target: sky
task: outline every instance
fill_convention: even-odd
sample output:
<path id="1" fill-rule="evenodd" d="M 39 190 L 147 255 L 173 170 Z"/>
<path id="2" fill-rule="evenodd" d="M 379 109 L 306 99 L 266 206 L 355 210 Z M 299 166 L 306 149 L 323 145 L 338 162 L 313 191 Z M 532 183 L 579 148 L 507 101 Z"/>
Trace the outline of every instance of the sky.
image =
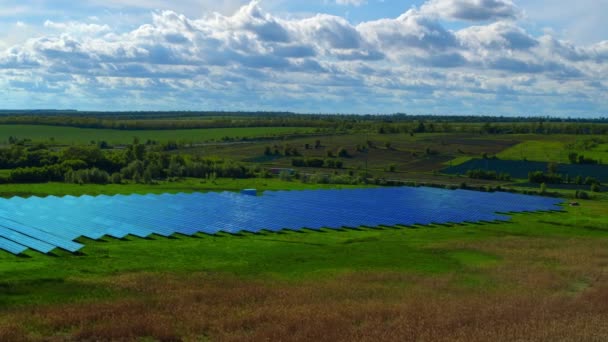
<path id="1" fill-rule="evenodd" d="M 79 0 L 0 0 L 0 109 L 161 110 L 289 111 L 307 113 L 383 113 L 585 117 L 608 117 L 608 23 L 604 20 L 608 9 L 608 0 L 526 0 L 290 0 Z"/>

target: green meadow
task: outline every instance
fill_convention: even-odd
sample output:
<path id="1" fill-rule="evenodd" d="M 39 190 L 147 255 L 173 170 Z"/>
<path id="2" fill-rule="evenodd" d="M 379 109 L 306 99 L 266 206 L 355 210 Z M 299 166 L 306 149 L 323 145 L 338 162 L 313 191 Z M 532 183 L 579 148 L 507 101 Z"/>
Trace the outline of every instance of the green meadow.
<path id="1" fill-rule="evenodd" d="M 580 155 L 597 160 L 608 161 L 608 143 L 604 142 L 605 138 L 599 137 L 595 137 L 601 142 L 588 147 L 583 146 L 584 141 L 591 138 L 572 136 L 555 136 L 542 140 L 530 140 L 522 142 L 497 154 L 497 157 L 502 159 L 519 160 L 525 159 L 533 161 L 541 161 L 567 163 L 569 162 L 568 155 L 571 153 L 576 153 Z"/>
<path id="2" fill-rule="evenodd" d="M 21 139 L 27 138 L 35 142 L 59 144 L 87 144 L 93 142 L 105 141 L 110 144 L 127 144 L 132 142 L 134 138 L 138 138 L 142 141 L 152 140 L 160 142 L 174 141 L 186 143 L 220 140 L 225 137 L 234 139 L 245 137 L 249 138 L 278 136 L 288 134 L 298 134 L 314 132 L 311 128 L 288 127 L 220 128 L 198 129 L 168 130 L 123 130 L 67 127 L 38 125 L 0 125 L 0 136 L 7 140 L 10 135 Z"/>
<path id="3" fill-rule="evenodd" d="M 84 185 L 54 182 L 35 184 L 0 184 L 0 197 L 9 198 L 15 196 L 25 197 L 34 196 L 43 197 L 51 195 L 58 196 L 70 195 L 75 196 L 90 195 L 139 194 L 159 194 L 166 193 L 220 191 L 239 191 L 243 189 L 252 188 L 262 191 L 267 190 L 298 190 L 326 188 L 352 188 L 354 185 L 314 184 L 308 184 L 297 181 L 285 181 L 275 178 L 267 178 L 236 179 L 220 178 L 213 180 L 205 180 L 188 178 L 177 181 L 158 181 L 153 184 L 138 184 L 134 183 L 122 184 L 84 184 Z"/>

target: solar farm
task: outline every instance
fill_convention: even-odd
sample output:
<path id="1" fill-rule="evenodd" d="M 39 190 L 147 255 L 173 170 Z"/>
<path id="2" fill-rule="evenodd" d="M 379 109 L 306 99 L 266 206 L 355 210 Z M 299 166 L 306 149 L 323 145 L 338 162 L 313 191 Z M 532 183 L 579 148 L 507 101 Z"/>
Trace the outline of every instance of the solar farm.
<path id="1" fill-rule="evenodd" d="M 178 233 L 183 235 L 252 232 L 309 229 L 313 230 L 403 225 L 402 226 L 475 222 L 509 221 L 510 217 L 504 213 L 560 210 L 563 200 L 507 193 L 483 193 L 464 190 L 449 190 L 419 187 L 401 187 L 340 190 L 268 191 L 259 196 L 233 192 L 190 193 L 151 195 L 82 196 L 13 198 L 0 200 L 0 249 L 19 255 L 28 249 L 47 254 L 58 248 L 70 252 L 78 252 L 84 245 L 75 241 L 81 237 L 98 240 L 106 236 L 121 239 L 129 235 L 144 238 L 154 235 L 168 237 Z"/>
<path id="2" fill-rule="evenodd" d="M 392 116 L 388 118 L 292 116 L 241 116 L 145 118 L 132 114 L 3 118 L 22 125 L 4 124 L 4 145 L 0 147 L 0 341 L 436 341 L 607 341 L 608 251 L 607 137 L 597 135 L 608 123 L 544 122 L 547 131 L 539 135 L 536 122 L 492 123 Z M 540 171 L 546 178 L 542 184 L 528 176 Z M 561 183 L 547 176 L 552 172 L 563 178 Z M 263 124 L 257 129 L 240 126 Z"/>

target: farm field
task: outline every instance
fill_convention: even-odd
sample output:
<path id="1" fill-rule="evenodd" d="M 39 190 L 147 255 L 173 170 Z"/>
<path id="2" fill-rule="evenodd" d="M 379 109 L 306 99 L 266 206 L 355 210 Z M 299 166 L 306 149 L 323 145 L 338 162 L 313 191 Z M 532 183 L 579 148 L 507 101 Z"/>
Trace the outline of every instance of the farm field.
<path id="1" fill-rule="evenodd" d="M 450 174 L 465 174 L 467 170 L 481 169 L 509 173 L 513 178 L 526 179 L 529 172 L 541 171 L 546 172 L 548 163 L 529 161 L 520 161 L 493 159 L 472 159 L 462 164 L 444 169 L 443 172 Z M 557 164 L 557 172 L 565 176 L 568 175 L 572 178 L 579 176 L 591 177 L 595 178 L 601 182 L 608 182 L 608 165 L 602 165 Z"/>
<path id="2" fill-rule="evenodd" d="M 604 142 L 605 138 L 601 137 L 589 138 L 585 137 L 583 138 L 575 136 L 552 136 L 551 138 L 543 140 L 528 140 L 516 145 L 497 154 L 497 157 L 501 159 L 518 160 L 526 159 L 532 161 L 556 162 L 565 163 L 569 163 L 568 154 L 573 152 L 597 160 L 608 161 L 608 144 Z M 583 146 L 585 141 L 590 141 L 597 138 L 600 142 L 587 147 Z"/>
<path id="3" fill-rule="evenodd" d="M 606 265 L 608 261 L 608 223 L 603 215 L 607 206 L 605 201 L 584 201 L 580 207 L 568 207 L 565 213 L 539 213 L 514 215 L 510 223 L 445 226 L 362 228 L 356 230 L 269 233 L 165 238 L 87 241 L 83 255 L 62 254 L 51 258 L 31 251 L 21 258 L 1 252 L 0 338 L 4 340 L 60 338 L 77 339 L 132 339 L 144 337 L 158 340 L 207 338 L 213 340 L 318 339 L 401 340 L 411 338 L 435 340 L 537 339 L 596 340 L 607 334 L 604 318 L 607 311 Z"/>
<path id="4" fill-rule="evenodd" d="M 105 141 L 110 144 L 129 144 L 136 137 L 143 141 L 152 140 L 160 142 L 174 141 L 186 143 L 220 140 L 225 137 L 234 139 L 246 137 L 250 138 L 278 136 L 288 134 L 301 134 L 314 132 L 315 129 L 295 127 L 223 128 L 168 130 L 121 130 L 65 127 L 37 125 L 0 125 L 0 136 L 4 139 L 13 136 L 21 139 L 28 138 L 35 142 L 41 142 L 55 144 L 88 144 L 92 141 L 96 142 Z"/>
<path id="5" fill-rule="evenodd" d="M 447 134 L 437 133 L 423 134 L 411 136 L 406 134 L 355 134 L 346 134 L 323 135 L 306 138 L 285 139 L 278 141 L 267 141 L 249 142 L 241 144 L 215 144 L 185 149 L 184 152 L 205 156 L 221 156 L 247 162 L 257 162 L 261 164 L 276 167 L 292 167 L 292 160 L 298 157 L 281 155 L 268 157 L 264 156 L 264 152 L 267 147 L 272 151 L 276 150 L 280 152 L 287 146 L 296 148 L 304 158 L 327 158 L 329 153 L 336 155 L 338 150 L 342 148 L 348 152 L 348 157 L 340 159 L 346 169 L 379 171 L 388 170 L 392 165 L 396 173 L 395 177 L 399 178 L 399 172 L 432 172 L 441 170 L 455 158 L 464 158 L 478 157 L 484 153 L 495 154 L 518 143 L 517 139 L 513 140 L 468 134 Z M 319 147 L 313 147 L 319 140 Z"/>

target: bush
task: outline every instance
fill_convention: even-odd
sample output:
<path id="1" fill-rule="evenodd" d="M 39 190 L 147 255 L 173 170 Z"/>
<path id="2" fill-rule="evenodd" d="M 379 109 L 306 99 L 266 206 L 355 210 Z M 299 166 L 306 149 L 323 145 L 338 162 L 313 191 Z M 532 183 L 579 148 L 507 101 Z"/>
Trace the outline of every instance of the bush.
<path id="1" fill-rule="evenodd" d="M 341 169 L 343 166 L 343 162 L 339 160 L 327 159 L 325 162 L 327 168 L 334 168 Z"/>
<path id="2" fill-rule="evenodd" d="M 291 181 L 292 177 L 292 176 L 291 172 L 287 171 L 288 170 L 284 170 L 280 172 L 279 177 L 281 180 L 286 181 Z"/>
<path id="3" fill-rule="evenodd" d="M 488 171 L 480 169 L 476 169 L 474 170 L 469 170 L 466 172 L 466 176 L 473 179 L 497 180 L 502 180 L 507 181 L 511 180 L 511 176 L 509 174 L 505 173 L 501 173 L 499 174 L 495 171 Z"/>
<path id="4" fill-rule="evenodd" d="M 122 177 L 120 173 L 116 172 L 111 175 L 111 182 L 115 184 L 121 184 L 122 182 Z"/>
<path id="5" fill-rule="evenodd" d="M 585 191 L 581 191 L 577 190 L 575 193 L 575 198 L 580 199 L 589 199 L 590 197 Z"/>
<path id="6" fill-rule="evenodd" d="M 536 171 L 534 172 L 530 172 L 528 175 L 528 180 L 532 183 L 543 183 L 558 184 L 563 183 L 563 179 L 561 175 L 557 174 L 546 174 L 542 171 Z"/>
<path id="7" fill-rule="evenodd" d="M 593 183 L 592 185 L 591 183 L 590 191 L 593 192 L 600 192 L 601 190 L 600 185 L 597 183 Z"/>
<path id="8" fill-rule="evenodd" d="M 348 152 L 344 147 L 339 148 L 339 149 L 337 153 L 338 157 L 342 157 L 345 158 L 350 156 Z"/>
<path id="9" fill-rule="evenodd" d="M 589 185 L 598 184 L 600 183 L 595 178 L 591 177 L 586 177 L 584 183 L 585 185 Z"/>
<path id="10" fill-rule="evenodd" d="M 318 158 L 308 158 L 304 159 L 300 158 L 295 158 L 297 159 L 292 159 L 292 166 L 297 167 L 311 167 L 320 168 L 324 166 L 326 162 L 322 159 Z"/>
<path id="11" fill-rule="evenodd" d="M 66 173 L 64 177 L 65 182 L 69 183 L 82 184 L 86 184 L 90 183 L 95 184 L 106 184 L 110 182 L 110 178 L 109 174 L 105 171 L 95 168 L 90 169 L 71 170 Z"/>

